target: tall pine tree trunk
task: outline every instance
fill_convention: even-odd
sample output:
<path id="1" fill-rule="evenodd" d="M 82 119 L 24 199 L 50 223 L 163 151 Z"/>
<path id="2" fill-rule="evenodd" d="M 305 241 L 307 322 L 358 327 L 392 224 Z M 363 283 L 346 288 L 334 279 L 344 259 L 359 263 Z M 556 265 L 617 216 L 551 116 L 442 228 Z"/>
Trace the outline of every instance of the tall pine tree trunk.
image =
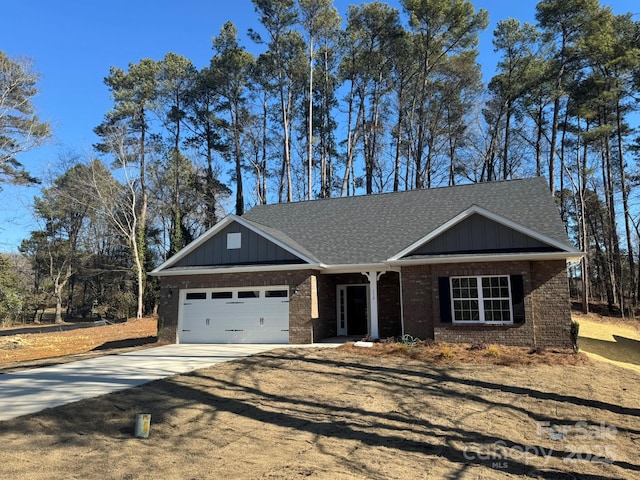
<path id="1" fill-rule="evenodd" d="M 616 102 L 617 141 L 617 145 L 619 157 L 619 178 L 622 196 L 623 206 L 624 211 L 625 229 L 627 245 L 627 251 L 629 266 L 629 289 L 632 303 L 635 307 L 637 300 L 635 293 L 635 285 L 636 281 L 635 262 L 633 251 L 633 247 L 630 215 L 628 195 L 628 188 L 626 180 L 626 173 L 622 135 L 622 121 L 619 101 Z"/>

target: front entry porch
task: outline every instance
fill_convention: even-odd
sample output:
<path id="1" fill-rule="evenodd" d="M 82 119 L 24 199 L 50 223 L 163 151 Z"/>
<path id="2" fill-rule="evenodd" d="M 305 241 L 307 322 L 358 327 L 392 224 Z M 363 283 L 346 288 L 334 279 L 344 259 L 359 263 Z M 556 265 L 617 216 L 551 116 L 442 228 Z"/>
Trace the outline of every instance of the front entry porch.
<path id="1" fill-rule="evenodd" d="M 369 285 L 365 284 L 358 284 L 354 285 L 337 285 L 337 336 L 367 336 L 371 330 L 370 305 Z"/>
<path id="2" fill-rule="evenodd" d="M 351 337 L 359 339 L 368 337 L 376 339 L 402 335 L 400 287 L 400 276 L 397 271 L 379 272 L 327 274 L 318 277 L 318 289 L 320 313 L 314 332 L 314 341 L 320 341 L 326 338 L 341 337 Z"/>

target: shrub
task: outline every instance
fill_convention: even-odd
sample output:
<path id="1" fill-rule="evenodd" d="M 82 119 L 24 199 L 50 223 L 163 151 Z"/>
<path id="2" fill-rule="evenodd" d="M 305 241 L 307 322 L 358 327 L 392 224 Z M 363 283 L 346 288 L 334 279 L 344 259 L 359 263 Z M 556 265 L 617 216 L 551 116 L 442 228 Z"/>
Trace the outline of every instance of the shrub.
<path id="1" fill-rule="evenodd" d="M 501 356 L 501 352 L 500 348 L 496 345 L 489 345 L 486 350 L 486 355 L 493 357 L 499 357 Z"/>
<path id="2" fill-rule="evenodd" d="M 12 325 L 22 318 L 28 295 L 28 289 L 17 272 L 9 257 L 0 253 L 0 326 L 8 326 Z"/>
<path id="3" fill-rule="evenodd" d="M 570 332 L 572 341 L 573 349 L 573 350 L 576 354 L 579 350 L 578 342 L 579 330 L 579 323 L 576 321 L 572 321 L 571 326 Z"/>
<path id="4" fill-rule="evenodd" d="M 440 355 L 441 357 L 446 358 L 448 359 L 453 357 L 454 356 L 454 352 L 453 351 L 450 347 L 446 346 L 444 346 L 441 348 Z"/>

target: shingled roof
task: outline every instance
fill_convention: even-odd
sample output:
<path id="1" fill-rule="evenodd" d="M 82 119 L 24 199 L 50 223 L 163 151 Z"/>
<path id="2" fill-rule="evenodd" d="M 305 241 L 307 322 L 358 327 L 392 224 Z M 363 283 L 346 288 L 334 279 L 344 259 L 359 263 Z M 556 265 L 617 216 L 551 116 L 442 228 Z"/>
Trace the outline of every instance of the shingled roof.
<path id="1" fill-rule="evenodd" d="M 566 247 L 566 251 L 576 251 L 570 244 L 556 205 L 550 193 L 548 183 L 541 177 L 527 179 L 502 181 L 379 194 L 256 206 L 241 218 L 281 241 L 307 253 L 321 263 L 328 265 L 364 264 L 384 262 L 474 206 L 479 207 L 495 215 L 508 220 Z"/>

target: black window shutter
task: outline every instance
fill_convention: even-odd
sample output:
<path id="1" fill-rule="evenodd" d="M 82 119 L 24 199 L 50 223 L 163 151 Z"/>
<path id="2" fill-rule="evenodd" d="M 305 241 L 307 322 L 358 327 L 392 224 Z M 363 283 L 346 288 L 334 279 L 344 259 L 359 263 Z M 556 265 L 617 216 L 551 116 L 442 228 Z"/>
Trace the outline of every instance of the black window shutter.
<path id="1" fill-rule="evenodd" d="M 524 297 L 523 280 L 522 275 L 510 275 L 512 302 L 514 320 L 513 318 L 514 323 L 525 323 L 525 318 Z"/>
<path id="2" fill-rule="evenodd" d="M 452 321 L 451 307 L 450 290 L 450 283 L 448 277 L 438 277 L 439 289 L 440 313 L 440 319 L 442 323 L 451 323 Z"/>

